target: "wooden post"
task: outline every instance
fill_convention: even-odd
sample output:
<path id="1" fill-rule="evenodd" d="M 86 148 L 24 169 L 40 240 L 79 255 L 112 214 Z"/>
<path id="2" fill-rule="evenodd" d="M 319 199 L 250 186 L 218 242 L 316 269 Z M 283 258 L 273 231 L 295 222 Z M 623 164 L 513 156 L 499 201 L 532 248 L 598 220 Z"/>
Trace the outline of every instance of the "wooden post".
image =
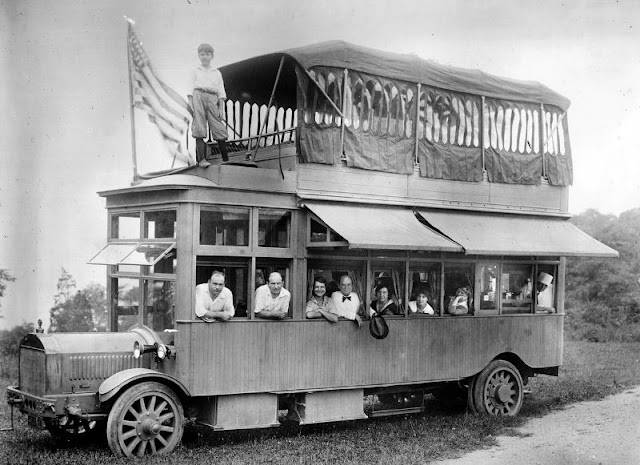
<path id="1" fill-rule="evenodd" d="M 486 170 L 485 163 L 485 123 L 484 125 L 485 119 L 485 96 L 481 96 L 481 100 L 482 106 L 481 104 L 480 123 L 480 132 L 481 150 L 482 166 L 483 174 Z"/>
<path id="2" fill-rule="evenodd" d="M 137 158 L 136 145 L 135 128 L 134 105 L 134 95 L 132 77 L 132 63 L 129 39 L 130 36 L 129 31 L 127 34 L 127 46 L 128 70 L 129 84 L 130 106 L 131 134 L 132 152 L 133 174 L 133 182 L 135 183 L 139 182 L 139 175 L 137 169 Z M 128 31 L 131 27 L 131 23 L 128 23 Z"/>
<path id="3" fill-rule="evenodd" d="M 417 87 L 416 102 L 416 106 L 415 121 L 414 130 L 415 144 L 414 155 L 415 163 L 417 164 L 419 163 L 418 156 L 418 142 L 419 140 L 418 131 L 420 108 L 419 109 L 420 101 L 421 84 L 417 82 Z M 425 108 L 425 115 L 426 113 L 426 106 Z M 426 100 L 425 103 L 426 105 Z"/>
<path id="4" fill-rule="evenodd" d="M 345 118 L 346 117 L 342 116 L 341 121 L 341 134 L 340 157 L 341 160 L 346 160 L 346 156 L 344 152 L 344 144 L 345 122 Z M 348 69 L 345 68 L 344 71 L 343 88 L 343 92 L 342 105 L 343 113 L 346 113 L 346 91 L 348 83 Z"/>
<path id="5" fill-rule="evenodd" d="M 272 104 L 277 86 L 283 66 L 284 60 L 284 55 L 280 61 L 276 77 L 269 101 L 267 107 L 267 111 L 266 116 L 264 122 L 261 126 L 258 134 L 256 147 L 252 158 L 255 161 L 256 156 L 259 149 L 260 145 L 259 145 L 262 133 L 268 122 L 270 109 Z M 259 116 L 259 108 L 258 110 L 258 118 Z M 277 113 L 276 118 L 277 120 Z"/>

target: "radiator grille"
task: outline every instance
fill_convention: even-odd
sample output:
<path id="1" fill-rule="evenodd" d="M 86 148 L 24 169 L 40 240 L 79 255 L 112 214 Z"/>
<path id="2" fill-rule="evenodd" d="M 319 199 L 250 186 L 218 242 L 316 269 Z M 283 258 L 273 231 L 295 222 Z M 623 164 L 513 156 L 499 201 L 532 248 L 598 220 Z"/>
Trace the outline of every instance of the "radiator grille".
<path id="1" fill-rule="evenodd" d="M 72 355 L 70 358 L 70 375 L 69 380 L 73 382 L 92 381 L 105 379 L 117 372 L 127 369 L 132 368 L 140 367 L 142 358 L 135 360 L 132 354 L 128 353 L 126 354 Z"/>
<path id="2" fill-rule="evenodd" d="M 46 390 L 46 376 L 47 374 L 45 353 L 41 350 L 22 347 L 20 353 L 20 374 L 19 385 L 22 390 L 27 389 L 32 394 L 40 396 L 45 394 Z"/>

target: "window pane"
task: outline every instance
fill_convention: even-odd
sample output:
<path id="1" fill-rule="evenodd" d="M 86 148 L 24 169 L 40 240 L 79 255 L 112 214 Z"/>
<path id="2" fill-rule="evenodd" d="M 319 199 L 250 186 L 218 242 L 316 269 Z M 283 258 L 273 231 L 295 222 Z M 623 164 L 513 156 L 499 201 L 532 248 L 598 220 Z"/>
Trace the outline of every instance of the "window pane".
<path id="1" fill-rule="evenodd" d="M 258 245 L 264 247 L 274 247 L 285 248 L 289 247 L 289 243 L 291 212 L 289 211 L 266 209 L 259 209 L 259 232 Z"/>
<path id="2" fill-rule="evenodd" d="M 144 229 L 144 238 L 176 238 L 176 210 L 166 210 L 164 211 L 159 211 L 145 212 L 144 216 L 145 220 Z"/>
<path id="3" fill-rule="evenodd" d="M 485 264 L 480 267 L 480 290 L 481 294 L 480 301 L 480 310 L 495 310 L 497 306 L 496 289 L 497 281 L 498 265 L 494 263 L 492 264 Z"/>
<path id="4" fill-rule="evenodd" d="M 445 263 L 444 279 L 445 299 L 445 306 L 447 306 L 447 313 L 455 313 L 464 314 L 466 305 L 468 314 L 473 312 L 473 298 L 474 274 L 474 264 L 470 263 Z"/>
<path id="5" fill-rule="evenodd" d="M 201 209 L 200 215 L 200 244 L 204 245 L 233 246 L 247 246 L 249 235 L 249 208 L 227 207 L 208 207 Z"/>
<path id="6" fill-rule="evenodd" d="M 131 278 L 113 278 L 111 291 L 112 295 L 112 307 L 113 323 L 112 331 L 122 332 L 126 331 L 133 325 L 138 323 L 139 295 L 139 280 Z"/>
<path id="7" fill-rule="evenodd" d="M 538 265 L 538 274 L 534 287 L 536 290 L 536 311 L 541 310 L 541 308 L 552 308 L 555 310 L 556 306 L 555 301 L 555 293 L 556 267 L 553 265 Z M 543 286 L 541 281 L 545 281 L 549 283 L 547 286 Z M 542 273 L 549 275 L 544 279 L 542 279 Z"/>
<path id="8" fill-rule="evenodd" d="M 531 311 L 532 297 L 532 265 L 526 264 L 503 264 L 501 280 L 502 306 L 502 314 L 519 313 L 528 313 Z"/>
<path id="9" fill-rule="evenodd" d="M 434 310 L 435 314 L 440 314 L 440 311 L 441 265 L 438 263 L 414 266 L 411 273 L 410 294 L 410 302 L 416 301 L 417 294 L 420 292 L 426 292 L 428 303 Z"/>
<path id="10" fill-rule="evenodd" d="M 146 287 L 146 294 L 145 309 L 143 318 L 144 324 L 156 331 L 172 330 L 175 326 L 174 300 L 175 294 L 175 282 L 171 281 L 157 281 L 150 280 L 145 281 Z"/>
<path id="11" fill-rule="evenodd" d="M 311 231 L 310 242 L 327 242 L 327 227 L 326 227 L 314 219 L 311 219 L 310 222 L 311 228 L 310 226 Z"/>
<path id="12" fill-rule="evenodd" d="M 140 212 L 132 212 L 130 213 L 121 213 L 112 215 L 111 224 L 111 238 L 116 239 L 136 239 L 140 237 Z"/>
<path id="13" fill-rule="evenodd" d="M 135 249 L 138 243 L 131 244 L 131 243 L 123 244 L 125 243 L 115 243 L 111 244 L 108 244 L 88 262 L 91 264 L 114 265 L 118 263 Z"/>
<path id="14" fill-rule="evenodd" d="M 156 263 L 151 268 L 151 273 L 176 274 L 177 264 L 177 250 L 174 248 L 170 251 Z"/>
<path id="15" fill-rule="evenodd" d="M 141 243 L 134 251 L 121 261 L 122 264 L 133 265 L 151 265 L 162 256 L 175 246 L 175 243 Z"/>

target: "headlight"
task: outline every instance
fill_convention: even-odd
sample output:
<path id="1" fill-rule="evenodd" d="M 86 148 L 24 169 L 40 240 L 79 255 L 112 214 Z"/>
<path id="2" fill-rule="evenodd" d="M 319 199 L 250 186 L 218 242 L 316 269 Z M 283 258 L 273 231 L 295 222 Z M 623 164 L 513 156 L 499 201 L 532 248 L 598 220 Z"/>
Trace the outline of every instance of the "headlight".
<path id="1" fill-rule="evenodd" d="M 157 343 L 152 345 L 141 344 L 137 341 L 135 341 L 134 344 L 133 351 L 133 355 L 134 359 L 139 359 L 142 354 L 155 351 L 158 345 Z"/>

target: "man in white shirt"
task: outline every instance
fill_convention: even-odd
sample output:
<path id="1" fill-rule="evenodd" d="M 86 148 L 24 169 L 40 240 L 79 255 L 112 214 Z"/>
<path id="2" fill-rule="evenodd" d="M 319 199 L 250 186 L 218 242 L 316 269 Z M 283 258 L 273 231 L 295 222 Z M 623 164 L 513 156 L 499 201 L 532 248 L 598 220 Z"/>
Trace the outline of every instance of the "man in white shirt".
<path id="1" fill-rule="evenodd" d="M 542 271 L 538 276 L 536 289 L 537 291 L 537 296 L 536 313 L 555 313 L 553 294 L 553 284 L 552 286 L 553 276 Z"/>
<path id="2" fill-rule="evenodd" d="M 283 279 L 279 272 L 274 272 L 269 275 L 268 282 L 257 289 L 255 293 L 255 302 L 254 315 L 258 318 L 282 320 L 288 316 L 290 297 L 290 292 L 283 287 Z"/>
<path id="3" fill-rule="evenodd" d="M 231 291 L 225 287 L 225 277 L 223 273 L 219 271 L 214 271 L 211 276 L 208 282 L 196 286 L 196 299 L 195 312 L 197 317 L 207 322 L 220 321 L 227 321 L 233 317 L 235 313 L 233 302 L 233 296 Z"/>
<path id="4" fill-rule="evenodd" d="M 362 322 L 358 312 L 360 308 L 360 300 L 357 294 L 353 290 L 352 280 L 347 274 L 340 277 L 340 290 L 333 293 L 331 297 L 337 314 L 339 317 L 355 321 L 360 328 L 362 323 Z"/>

